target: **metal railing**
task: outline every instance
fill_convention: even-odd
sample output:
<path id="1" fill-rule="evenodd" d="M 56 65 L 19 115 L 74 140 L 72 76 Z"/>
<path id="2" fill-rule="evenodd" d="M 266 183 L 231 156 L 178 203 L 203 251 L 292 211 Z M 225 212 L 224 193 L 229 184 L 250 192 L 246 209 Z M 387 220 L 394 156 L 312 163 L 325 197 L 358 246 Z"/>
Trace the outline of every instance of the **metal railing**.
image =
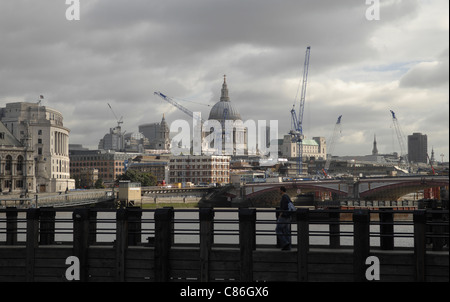
<path id="1" fill-rule="evenodd" d="M 169 211 L 172 216 L 170 220 L 170 233 L 172 237 L 171 245 L 199 245 L 201 241 L 201 225 L 204 221 L 202 211 L 206 211 L 212 216 L 211 223 L 212 244 L 218 246 L 239 246 L 240 236 L 241 209 L 174 209 L 170 208 L 154 209 L 125 208 L 131 245 L 151 245 L 155 237 L 155 212 Z M 369 243 L 371 248 L 389 249 L 404 248 L 413 248 L 416 224 L 414 218 L 418 212 L 426 218 L 425 224 L 427 247 L 436 250 L 448 249 L 449 226 L 448 217 L 448 210 L 372 210 L 363 212 L 367 218 Z M 0 209 L 0 244 L 16 244 L 25 242 L 29 211 L 38 210 L 40 241 L 44 244 L 69 244 L 73 243 L 74 211 L 43 208 L 37 209 L 24 209 L 12 208 Z M 296 226 L 300 223 L 308 223 L 308 246 L 313 247 L 342 248 L 354 246 L 355 224 L 355 210 L 309 210 L 301 209 L 301 215 L 295 214 L 290 224 L 291 228 L 292 244 L 295 248 L 298 244 L 299 231 Z M 280 211 L 273 209 L 249 209 L 251 212 L 250 223 L 254 225 L 253 240 L 256 248 L 273 248 L 277 246 L 276 225 L 276 217 Z M 118 210 L 105 210 L 89 210 L 90 244 L 113 244 L 116 239 Z M 307 213 L 307 220 L 300 218 Z"/>

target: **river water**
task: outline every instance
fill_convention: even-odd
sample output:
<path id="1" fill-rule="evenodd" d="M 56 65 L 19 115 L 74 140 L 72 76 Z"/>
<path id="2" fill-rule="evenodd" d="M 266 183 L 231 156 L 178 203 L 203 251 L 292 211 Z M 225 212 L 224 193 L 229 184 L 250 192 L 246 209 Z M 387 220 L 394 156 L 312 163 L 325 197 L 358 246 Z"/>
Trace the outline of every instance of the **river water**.
<path id="1" fill-rule="evenodd" d="M 221 244 L 239 244 L 239 236 L 238 211 L 215 211 L 214 224 L 214 243 Z M 174 236 L 175 243 L 199 243 L 199 215 L 197 211 L 175 211 Z M 256 240 L 256 245 L 276 245 L 275 224 L 275 212 L 265 210 L 257 213 Z M 106 243 L 114 241 L 116 228 L 115 217 L 115 212 L 97 212 L 97 242 Z M 55 242 L 72 242 L 72 212 L 67 212 L 57 212 L 55 227 L 56 231 Z M 401 221 L 401 225 L 394 225 L 394 235 L 399 237 L 394 239 L 394 247 L 413 247 L 413 226 L 411 222 Z M 328 233 L 329 229 L 329 224 L 310 224 L 310 245 L 329 245 Z M 153 211 L 144 211 L 142 215 L 142 231 L 141 242 L 147 242 L 147 237 L 154 237 L 154 231 Z M 344 222 L 340 227 L 341 236 L 340 241 L 341 246 L 353 246 L 353 227 L 351 222 Z M 18 227 L 19 231 L 18 238 L 19 242 L 26 240 L 26 228 L 25 213 L 21 212 L 18 217 Z M 371 236 L 370 243 L 374 248 L 380 246 L 379 225 L 370 225 Z M 6 242 L 6 230 L 5 213 L 0 213 L 0 242 Z M 296 245 L 297 241 L 295 231 L 292 237 L 292 243 Z M 295 225 L 291 228 L 295 230 Z"/>

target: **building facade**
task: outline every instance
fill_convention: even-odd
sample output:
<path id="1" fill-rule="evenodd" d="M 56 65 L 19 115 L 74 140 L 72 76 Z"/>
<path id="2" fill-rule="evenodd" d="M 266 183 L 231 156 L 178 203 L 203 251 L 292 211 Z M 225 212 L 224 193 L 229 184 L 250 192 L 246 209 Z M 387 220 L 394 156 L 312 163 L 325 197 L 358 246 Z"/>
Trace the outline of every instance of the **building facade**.
<path id="1" fill-rule="evenodd" d="M 144 135 L 148 139 L 149 145 L 145 148 L 160 150 L 169 150 L 171 141 L 169 136 L 170 134 L 170 128 L 165 119 L 164 114 L 160 123 L 152 123 L 140 125 L 138 127 L 138 131 Z"/>
<path id="2" fill-rule="evenodd" d="M 427 135 L 424 135 L 420 133 L 413 133 L 412 135 L 408 135 L 408 161 L 412 163 L 427 163 Z"/>
<path id="3" fill-rule="evenodd" d="M 102 150 L 106 150 L 123 151 L 125 147 L 124 139 L 124 135 L 122 132 L 121 126 L 119 124 L 117 127 L 111 128 L 109 133 L 104 135 L 104 137 L 100 140 L 98 145 L 98 149 Z"/>
<path id="4" fill-rule="evenodd" d="M 315 159 L 326 159 L 327 154 L 326 141 L 324 137 L 315 137 L 312 139 L 304 139 L 302 142 L 302 157 L 309 160 L 312 156 Z M 299 151 L 299 145 L 292 141 L 291 135 L 285 135 L 282 142 L 281 151 L 281 156 L 289 158 L 294 158 L 298 157 Z"/>
<path id="5" fill-rule="evenodd" d="M 27 145 L 29 149 L 33 150 L 33 159 L 35 163 L 36 192 L 60 192 L 74 188 L 74 180 L 70 178 L 69 141 L 69 134 L 70 130 L 63 125 L 63 117 L 61 113 L 53 109 L 46 106 L 42 106 L 40 101 L 36 103 L 19 102 L 15 103 L 8 103 L 5 108 L 0 108 L 0 119 L 13 136 L 23 145 Z"/>
<path id="6" fill-rule="evenodd" d="M 203 131 L 202 151 L 204 154 L 231 155 L 241 155 L 248 154 L 248 129 L 244 127 L 243 121 L 239 112 L 232 102 L 230 101 L 229 92 L 226 80 L 226 76 L 224 76 L 224 80 L 222 86 L 220 100 L 211 108 L 207 122 L 209 123 L 208 127 L 204 127 Z M 215 137 L 211 137 L 213 133 L 206 129 L 211 126 L 214 128 L 214 123 L 216 122 L 220 123 L 221 128 L 219 132 L 218 129 L 214 129 Z M 220 145 L 216 143 L 216 138 L 221 140 Z M 212 144 L 206 138 L 211 138 Z M 222 148 L 219 150 L 219 145 Z"/>
<path id="7" fill-rule="evenodd" d="M 128 163 L 129 159 L 139 155 L 139 153 L 130 153 L 102 150 L 70 150 L 70 174 L 73 179 L 75 179 L 79 186 L 83 187 L 83 184 L 91 184 L 93 181 L 92 177 L 95 176 L 103 181 L 107 185 L 112 185 L 119 175 L 126 173 L 126 166 Z"/>
<path id="8" fill-rule="evenodd" d="M 170 155 L 155 155 L 151 156 L 145 155 L 147 156 L 138 156 L 129 161 L 127 169 L 131 170 L 135 170 L 140 172 L 149 173 L 153 174 L 156 178 L 158 184 L 169 183 L 169 167 Z"/>
<path id="9" fill-rule="evenodd" d="M 181 155 L 179 156 L 172 156 L 169 165 L 169 177 L 170 183 L 183 183 L 190 182 L 194 184 L 199 184 L 203 183 L 207 184 L 212 183 L 230 183 L 230 156 L 214 155 Z"/>
<path id="10" fill-rule="evenodd" d="M 9 131 L 4 124 L 0 122 L 0 193 L 8 192 L 24 194 L 29 193 L 34 193 L 36 188 L 35 169 L 33 151 L 28 145 L 24 145 L 15 138 Z"/>

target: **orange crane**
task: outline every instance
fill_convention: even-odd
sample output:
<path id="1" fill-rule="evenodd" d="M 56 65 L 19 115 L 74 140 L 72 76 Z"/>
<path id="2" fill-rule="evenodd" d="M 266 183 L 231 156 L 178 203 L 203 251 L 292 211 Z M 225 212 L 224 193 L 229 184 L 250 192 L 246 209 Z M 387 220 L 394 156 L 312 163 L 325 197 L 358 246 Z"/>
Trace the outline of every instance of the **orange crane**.
<path id="1" fill-rule="evenodd" d="M 432 198 L 436 199 L 440 199 L 440 188 L 438 187 L 433 187 L 431 188 L 425 188 L 424 191 L 424 198 L 428 199 L 432 199 Z M 427 157 L 431 168 L 432 170 L 432 175 L 436 175 L 436 173 L 432 164 L 432 162 L 427 152 Z"/>

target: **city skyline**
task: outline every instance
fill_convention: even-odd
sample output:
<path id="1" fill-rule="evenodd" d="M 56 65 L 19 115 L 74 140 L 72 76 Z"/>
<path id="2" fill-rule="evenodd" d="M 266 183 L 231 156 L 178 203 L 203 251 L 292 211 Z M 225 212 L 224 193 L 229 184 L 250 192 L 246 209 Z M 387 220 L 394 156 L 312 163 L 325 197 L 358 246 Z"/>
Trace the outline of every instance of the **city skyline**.
<path id="1" fill-rule="evenodd" d="M 278 120 L 279 139 L 290 130 L 290 112 L 302 77 L 305 48 L 311 45 L 311 53 L 304 116 L 304 133 L 307 137 L 324 136 L 329 142 L 338 116 L 342 114 L 342 134 L 337 140 L 333 155 L 370 155 L 375 134 L 379 153 L 400 152 L 390 112 L 394 111 L 405 137 L 417 131 L 428 136 L 428 153 L 434 148 L 436 160 L 449 161 L 448 33 L 448 1 L 380 1 L 378 19 L 372 20 L 366 13 L 377 8 L 364 0 L 334 1 L 222 1 L 140 1 L 98 0 L 80 1 L 80 21 L 70 21 L 66 19 L 67 4 L 63 1 L 50 0 L 43 3 L 23 0 L 0 3 L 0 31 L 3 41 L 0 51 L 0 106 L 13 102 L 37 102 L 63 113 L 65 126 L 70 129 L 70 143 L 96 149 L 99 141 L 117 122 L 108 105 L 123 119 L 122 128 L 128 132 L 137 132 L 139 125 L 160 121 L 164 113 L 169 124 L 178 119 L 193 120 L 152 93 L 158 91 L 175 98 L 184 106 L 207 117 L 212 106 L 219 101 L 223 75 L 227 75 L 230 100 L 241 114 L 243 120 Z"/>

